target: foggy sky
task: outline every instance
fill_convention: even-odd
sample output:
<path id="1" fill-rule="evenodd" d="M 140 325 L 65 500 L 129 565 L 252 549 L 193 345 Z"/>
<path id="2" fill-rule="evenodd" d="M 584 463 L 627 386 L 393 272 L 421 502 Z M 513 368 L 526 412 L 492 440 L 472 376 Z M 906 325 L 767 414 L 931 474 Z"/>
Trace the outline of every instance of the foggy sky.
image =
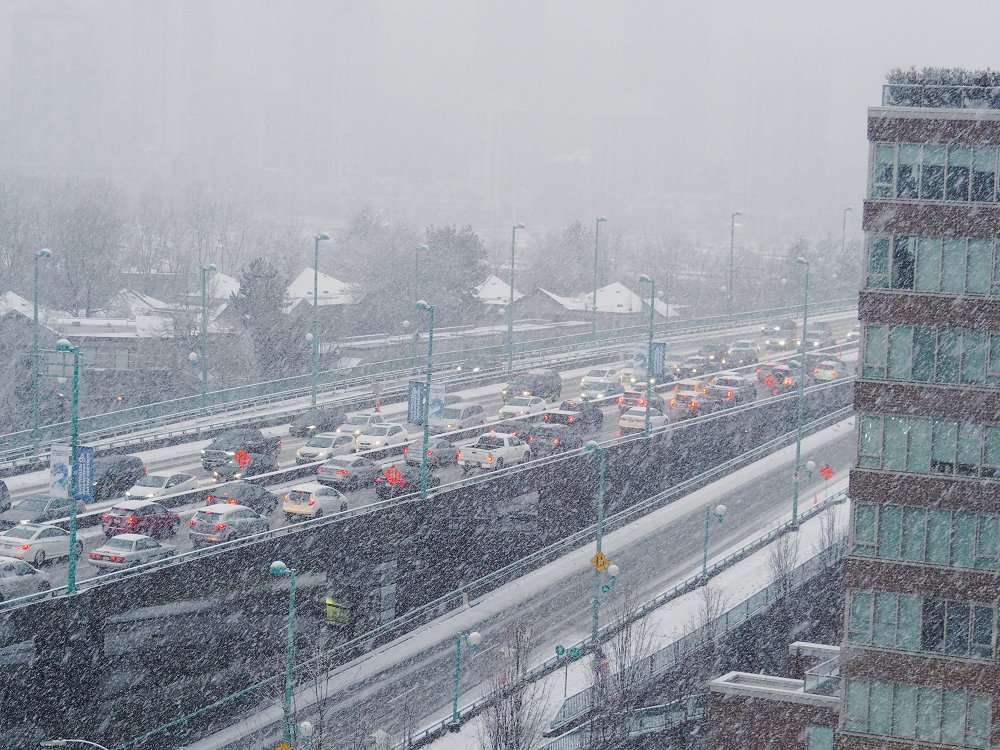
<path id="1" fill-rule="evenodd" d="M 539 232 L 606 213 L 619 231 L 682 233 L 712 243 L 728 242 L 730 210 L 743 209 L 742 241 L 766 244 L 796 236 L 839 235 L 842 208 L 853 204 L 849 231 L 857 237 L 866 177 L 865 108 L 879 104 L 884 74 L 894 66 L 996 66 L 992 37 L 1000 19 L 1000 6 L 968 0 L 943 4 L 908 0 L 761 3 L 567 0 L 91 0 L 5 0 L 0 6 L 0 169 L 23 174 L 105 176 L 135 187 L 151 181 L 182 188 L 195 183 L 249 202 L 260 212 L 334 227 L 365 206 L 381 210 L 388 219 L 427 224 L 473 224 L 486 237 L 503 236 L 514 219 Z"/>

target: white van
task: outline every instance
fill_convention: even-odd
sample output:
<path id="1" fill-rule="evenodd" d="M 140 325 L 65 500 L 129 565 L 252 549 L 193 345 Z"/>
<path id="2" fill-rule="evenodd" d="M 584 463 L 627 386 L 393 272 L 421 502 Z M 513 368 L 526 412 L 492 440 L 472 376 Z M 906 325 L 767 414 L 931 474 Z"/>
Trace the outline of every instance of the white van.
<path id="1" fill-rule="evenodd" d="M 460 402 L 443 407 L 439 416 L 432 416 L 429 420 L 429 431 L 438 433 L 467 428 L 486 423 L 486 415 L 484 407 L 479 404 L 468 402 Z"/>

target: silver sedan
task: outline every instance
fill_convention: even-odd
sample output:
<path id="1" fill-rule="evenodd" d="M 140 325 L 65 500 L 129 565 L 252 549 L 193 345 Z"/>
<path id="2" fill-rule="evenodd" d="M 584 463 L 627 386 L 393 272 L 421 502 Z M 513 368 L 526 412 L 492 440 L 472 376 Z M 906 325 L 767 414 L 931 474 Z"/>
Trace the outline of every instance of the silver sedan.
<path id="1" fill-rule="evenodd" d="M 111 538 L 102 546 L 89 553 L 90 564 L 100 568 L 121 569 L 157 560 L 163 559 L 172 555 L 176 549 L 174 545 L 163 543 L 146 535 L 129 533 L 115 536 Z"/>

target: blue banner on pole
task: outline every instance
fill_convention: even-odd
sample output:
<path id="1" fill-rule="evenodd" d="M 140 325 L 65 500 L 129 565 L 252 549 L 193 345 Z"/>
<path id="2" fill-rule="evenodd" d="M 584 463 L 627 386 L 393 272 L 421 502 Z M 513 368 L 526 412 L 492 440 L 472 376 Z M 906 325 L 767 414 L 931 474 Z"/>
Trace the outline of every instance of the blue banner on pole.
<path id="1" fill-rule="evenodd" d="M 667 346 L 666 342 L 654 342 L 652 349 L 653 360 L 652 365 L 652 377 L 657 378 L 661 378 L 665 375 L 667 354 Z"/>
<path id="2" fill-rule="evenodd" d="M 411 380 L 408 385 L 407 420 L 410 424 L 423 425 L 423 404 L 425 396 L 426 385 L 424 381 Z"/>
<path id="3" fill-rule="evenodd" d="M 74 495 L 75 499 L 85 502 L 91 502 L 93 498 L 94 468 L 93 464 L 94 454 L 94 448 L 86 446 L 77 446 L 74 451 L 73 464 L 73 475 Z"/>

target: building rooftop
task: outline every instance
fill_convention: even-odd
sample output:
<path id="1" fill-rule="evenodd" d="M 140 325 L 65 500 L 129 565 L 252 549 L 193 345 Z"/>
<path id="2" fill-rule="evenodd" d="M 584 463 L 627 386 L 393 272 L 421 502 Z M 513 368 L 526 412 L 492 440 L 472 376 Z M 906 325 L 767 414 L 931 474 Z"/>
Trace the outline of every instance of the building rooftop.
<path id="1" fill-rule="evenodd" d="M 919 71 L 913 68 L 907 70 L 893 70 L 886 77 L 887 83 L 883 87 L 882 106 L 928 108 L 1000 110 L 1000 73 L 989 70 L 974 71 L 957 68 L 925 68 Z"/>

